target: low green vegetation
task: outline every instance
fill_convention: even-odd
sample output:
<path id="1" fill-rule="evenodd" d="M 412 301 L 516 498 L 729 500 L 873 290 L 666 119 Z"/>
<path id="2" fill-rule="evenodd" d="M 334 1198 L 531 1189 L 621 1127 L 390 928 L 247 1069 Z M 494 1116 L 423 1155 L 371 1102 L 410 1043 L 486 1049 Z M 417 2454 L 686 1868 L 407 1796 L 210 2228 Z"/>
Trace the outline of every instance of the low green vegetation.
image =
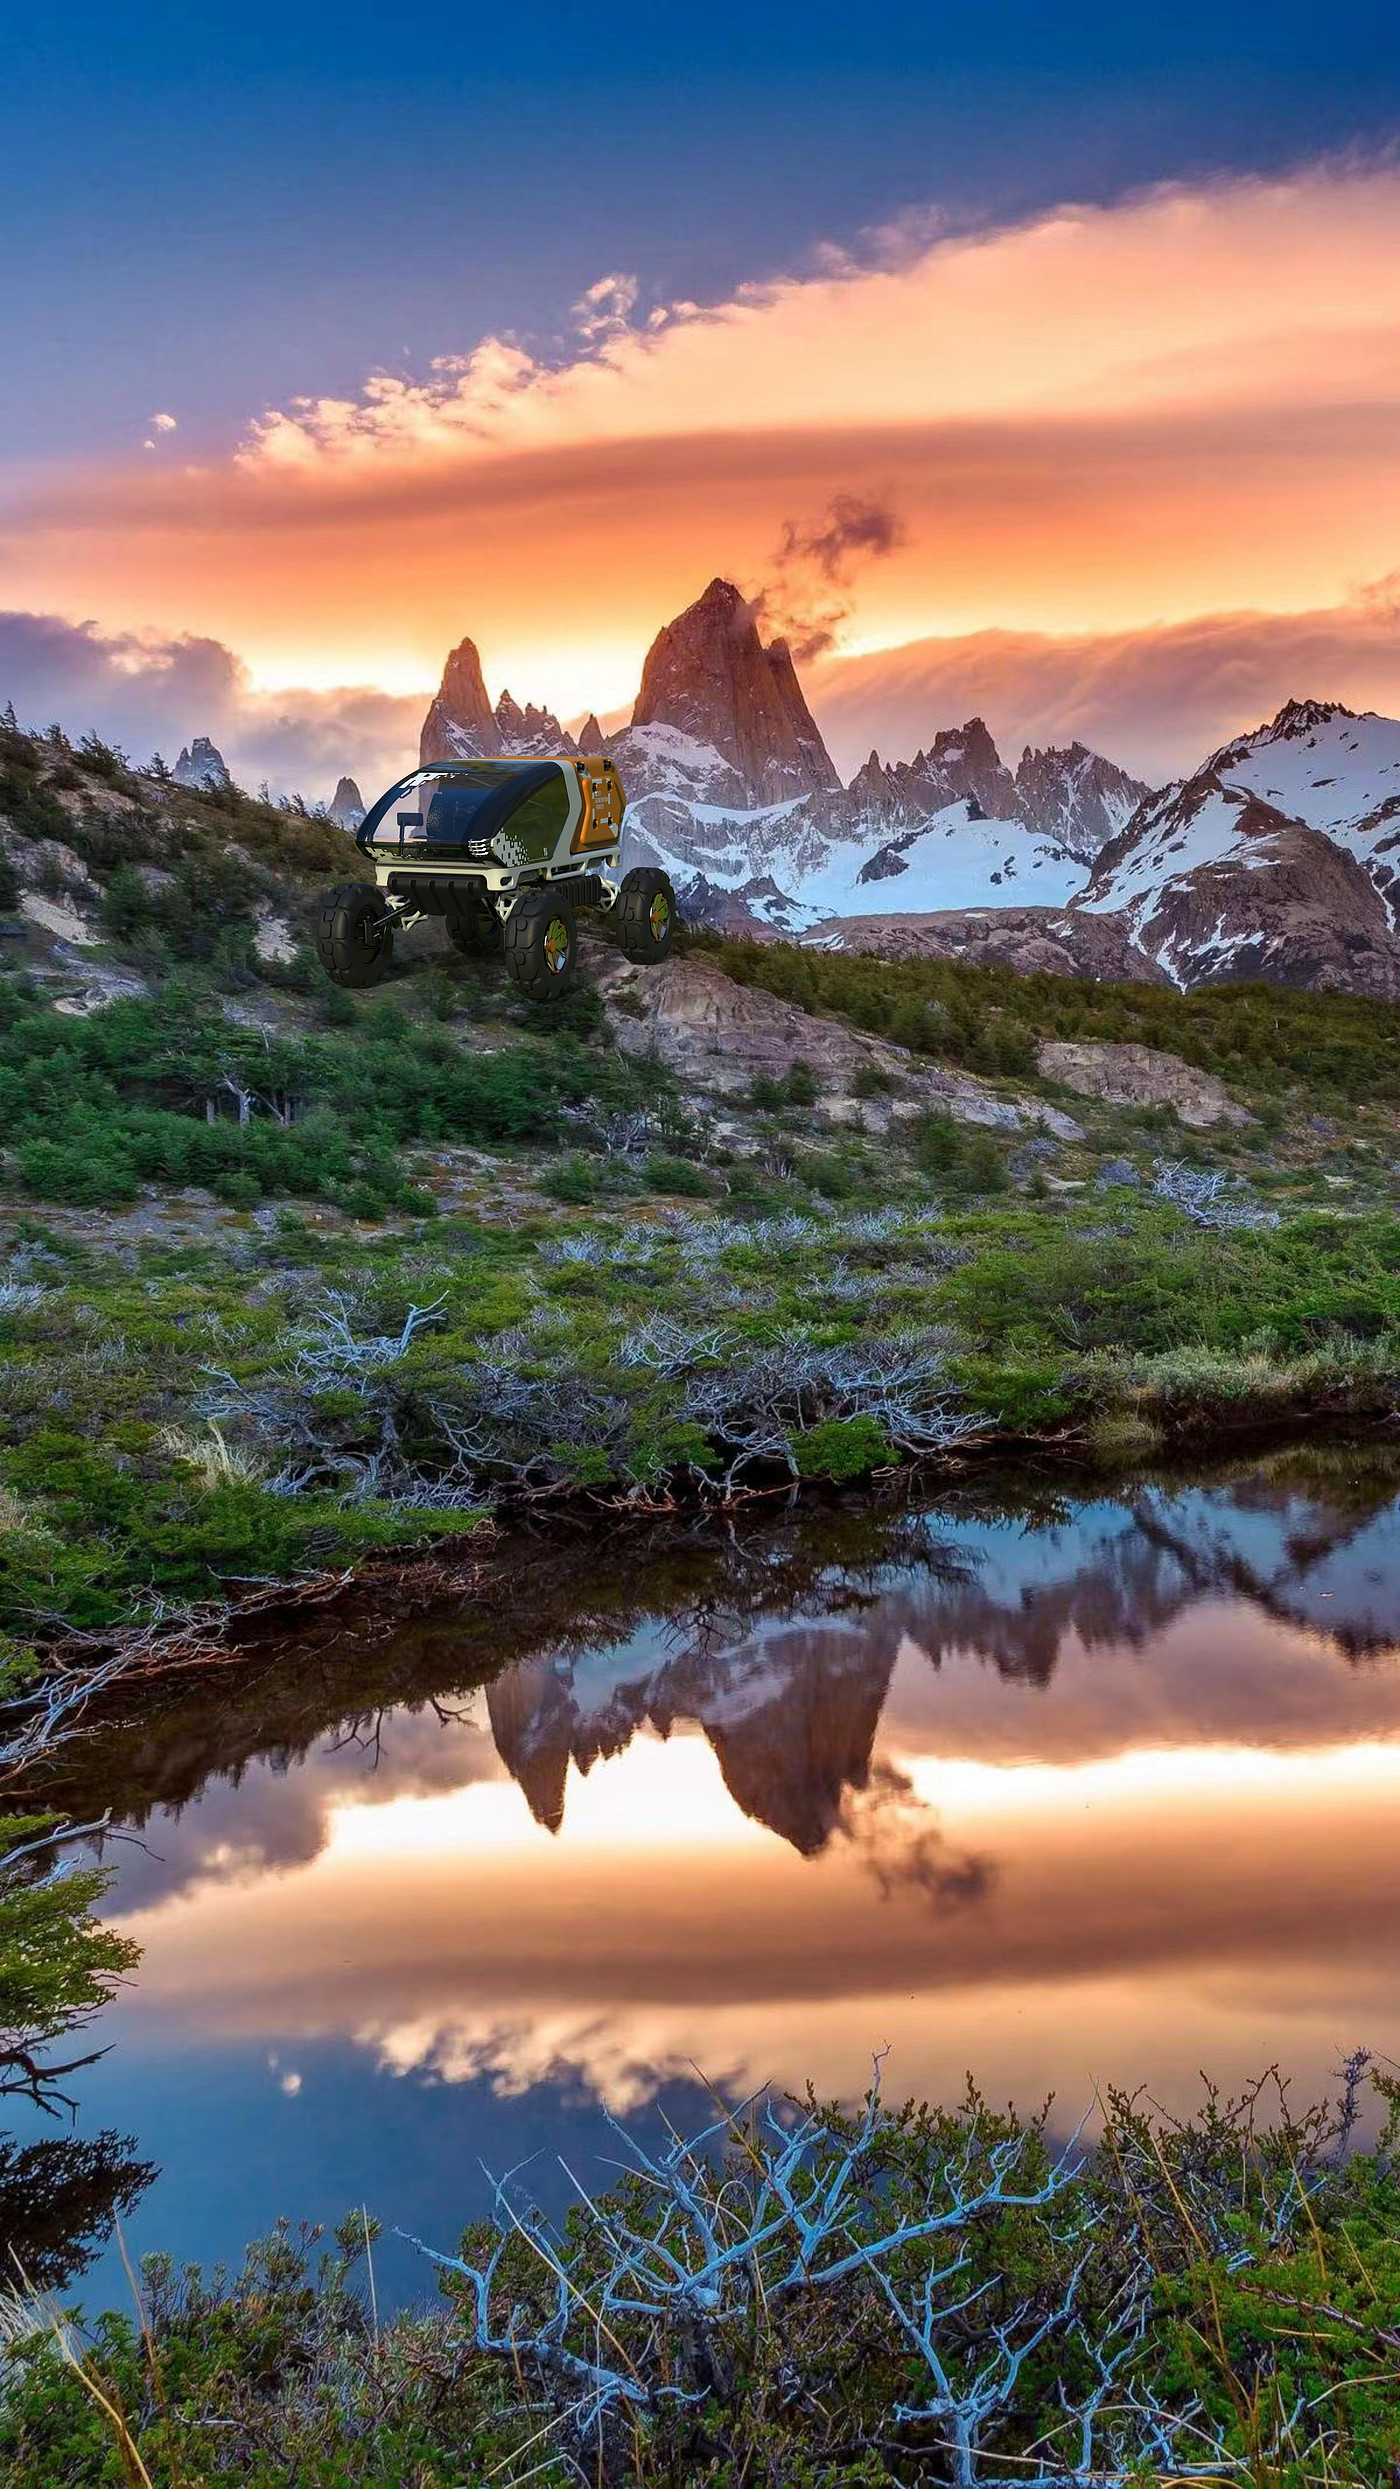
<path id="1" fill-rule="evenodd" d="M 719 1492 L 795 1478 L 840 1481 L 912 1456 L 1011 1435 L 1064 1436 L 1107 1457 L 1324 1410 L 1342 1421 L 1389 1414 L 1400 1391 L 1400 1226 L 1390 1215 L 1308 1211 L 1262 1229 L 1205 1229 L 1169 1203 L 1138 1195 L 964 1204 L 951 1187 L 947 1202 L 752 1215 L 695 1203 L 640 1215 L 635 1201 L 535 1214 L 510 1226 L 459 1216 L 404 1220 L 380 1233 L 317 1227 L 288 1212 L 202 1240 L 102 1248 L 32 1225 L 0 1267 L 0 1645 L 13 1674 L 67 1631 L 112 1632 L 253 1581 L 283 1578 L 472 1526 L 475 1515 L 522 1491 Z"/>
<path id="2" fill-rule="evenodd" d="M 589 1097 L 604 1112 L 626 1105 L 638 1085 L 622 1057 L 589 1055 L 567 1028 L 488 1052 L 469 1051 L 434 1023 L 412 1022 L 388 1000 L 353 1011 L 349 1028 L 279 1035 L 229 1019 L 199 983 L 172 977 L 151 1000 L 121 1000 L 81 1018 L 62 1015 L 27 979 L 11 977 L 0 982 L 0 1161 L 23 1195 L 65 1205 L 118 1207 L 136 1200 L 143 1185 L 205 1187 L 237 1209 L 277 1196 L 330 1201 L 355 1217 L 374 1218 L 389 1210 L 432 1211 L 433 1197 L 407 1178 L 399 1153 L 405 1144 L 555 1142 L 568 1108 Z"/>
<path id="3" fill-rule="evenodd" d="M 1104 983 L 941 960 L 903 960 L 698 934 L 690 936 L 737 982 L 757 985 L 808 1010 L 841 1013 L 855 1025 L 921 1054 L 986 1075 L 1032 1078 L 1037 1044 L 1047 1039 L 1141 1044 L 1169 1052 L 1261 1098 L 1298 1091 L 1329 1102 L 1400 1101 L 1400 1005 L 1360 995 L 1321 993 L 1260 983 L 1211 986 L 1183 994 L 1166 985 Z"/>
<path id="4" fill-rule="evenodd" d="M 858 1481 L 913 1459 L 1029 1435 L 1121 1464 L 1208 1431 L 1308 1418 L 1388 1419 L 1400 1394 L 1400 1256 L 1396 1242 L 1400 1013 L 1368 1001 L 1250 987 L 1179 993 L 700 937 L 728 974 L 905 1048 L 862 1063 L 824 1053 L 818 1018 L 809 1054 L 708 1095 L 624 1044 L 629 1026 L 583 981 L 555 1007 L 521 1002 L 494 961 L 410 946 L 385 986 L 346 994 L 315 971 L 307 932 L 320 888 L 359 864 L 334 824 L 230 790 L 192 795 L 98 743 L 28 736 L 0 718 L 0 852 L 15 883 L 97 914 L 103 1004 L 60 957 L 19 972 L 0 941 L 0 1681 L 38 1680 L 66 1636 L 121 1636 L 210 1601 L 457 1532 L 522 1493 L 655 1499 Z M 1164 1105 L 1112 1106 L 1054 1095 L 1035 1068 L 1048 1035 L 1142 1040 L 1222 1077 L 1254 1121 L 1193 1131 Z M 977 1123 L 927 1077 L 934 1067 L 983 1082 Z M 289 938 L 259 944 L 270 916 Z"/>
<path id="5" fill-rule="evenodd" d="M 884 2109 L 875 2093 L 855 2118 L 808 2103 L 719 2117 L 708 2136 L 664 2150 L 553 2228 L 506 2188 L 495 2216 L 439 2261 L 439 2308 L 380 2321 L 371 2284 L 377 2224 L 356 2212 L 327 2247 L 284 2229 L 252 2250 L 240 2273 L 210 2280 L 148 2258 L 135 2311 L 106 2316 L 85 2336 L 69 2318 L 11 2311 L 11 2356 L 0 2394 L 0 2462 L 12 2489 L 88 2489 L 123 2480 L 168 2489 L 235 2481 L 251 2489 L 456 2489 L 465 2481 L 615 2489 L 879 2489 L 879 2484 L 1052 2484 L 1057 2489 L 1202 2478 L 1296 2489 L 1317 2481 L 1390 2489 L 1400 2451 L 1394 2316 L 1400 2200 L 1396 2087 L 1353 2061 L 1339 2109 L 1297 2112 L 1272 2080 L 1178 2122 L 1111 2095 L 1094 2144 L 1056 2147 L 1046 2114 L 1028 2123 L 970 2094 L 958 2110 Z M 1375 2107 L 1380 2133 L 1358 2150 L 1358 2120 Z"/>

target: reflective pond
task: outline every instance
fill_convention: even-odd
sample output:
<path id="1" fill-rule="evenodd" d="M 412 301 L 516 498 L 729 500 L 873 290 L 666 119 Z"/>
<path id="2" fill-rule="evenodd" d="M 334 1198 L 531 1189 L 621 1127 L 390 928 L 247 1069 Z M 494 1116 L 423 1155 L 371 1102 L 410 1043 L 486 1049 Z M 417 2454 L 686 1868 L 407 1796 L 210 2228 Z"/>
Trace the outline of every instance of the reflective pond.
<path id="1" fill-rule="evenodd" d="M 113 1805 L 146 1846 L 116 1845 L 112 1909 L 144 1951 L 140 1971 L 100 2031 L 111 2052 L 80 2081 L 79 2136 L 116 2128 L 159 2170 L 126 2220 L 131 2249 L 228 2258 L 280 2213 L 334 2221 L 353 2203 L 446 2246 L 486 2199 L 482 2170 L 562 2151 L 593 2175 L 616 2148 L 603 2113 L 699 2120 L 709 2084 L 733 2093 L 766 2083 L 855 2096 L 883 2047 L 890 2094 L 953 2095 L 970 2068 L 985 2091 L 1030 2107 L 1054 2091 L 1068 2121 L 1104 2086 L 1146 2084 L 1168 2106 L 1194 2098 L 1202 2067 L 1228 2086 L 1276 2059 L 1311 2092 L 1354 2045 L 1400 2055 L 1400 1465 L 1371 1451 L 1281 1455 L 1210 1475 L 1067 1492 L 1060 1480 L 976 1482 L 912 1508 L 840 1508 L 605 1540 L 526 1538 L 508 1550 L 509 1589 L 410 1622 L 325 1623 L 223 1685 L 183 1691 L 68 1750 L 50 1802 Z M 383 2288 L 399 2295 L 429 2286 L 408 2248 L 385 2245 Z M 90 2305 L 123 2293 L 110 2249 L 81 2287 Z"/>

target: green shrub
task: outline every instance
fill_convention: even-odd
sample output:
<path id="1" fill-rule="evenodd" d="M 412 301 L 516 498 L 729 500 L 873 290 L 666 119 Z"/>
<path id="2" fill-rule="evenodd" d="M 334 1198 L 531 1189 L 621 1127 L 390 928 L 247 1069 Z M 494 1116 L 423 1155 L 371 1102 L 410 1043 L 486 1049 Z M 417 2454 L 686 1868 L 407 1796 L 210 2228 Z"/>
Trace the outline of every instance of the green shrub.
<path id="1" fill-rule="evenodd" d="M 933 1110 L 916 1118 L 910 1134 L 917 1166 L 954 1197 L 1005 1191 L 1010 1183 L 1003 1155 L 987 1129 L 963 1126 L 944 1110 Z"/>
<path id="2" fill-rule="evenodd" d="M 931 1110 L 915 1119 L 909 1131 L 915 1160 L 922 1172 L 934 1177 L 942 1177 L 954 1171 L 961 1162 L 963 1146 L 962 1132 L 954 1118 L 944 1110 Z"/>
<path id="3" fill-rule="evenodd" d="M 799 1474 L 806 1480 L 843 1481 L 864 1475 L 895 1458 L 894 1450 L 876 1419 L 865 1415 L 847 1419 L 827 1419 L 798 1435 L 793 1442 L 793 1455 Z"/>
<path id="4" fill-rule="evenodd" d="M 826 1199 L 840 1200 L 861 1189 L 862 1171 L 859 1166 L 833 1152 L 799 1152 L 794 1165 L 794 1173 L 801 1182 Z"/>
<path id="5" fill-rule="evenodd" d="M 773 1076 L 760 1074 L 751 1081 L 748 1093 L 749 1103 L 758 1111 L 774 1113 L 781 1111 L 788 1103 L 786 1091 L 782 1082 Z"/>
<path id="6" fill-rule="evenodd" d="M 648 1183 L 655 1191 L 695 1198 L 707 1197 L 713 1189 L 712 1183 L 695 1163 L 686 1159 L 654 1153 L 647 1161 L 646 1174 Z"/>
<path id="7" fill-rule="evenodd" d="M 598 1165 L 578 1152 L 572 1152 L 551 1165 L 542 1179 L 541 1188 L 553 1199 L 568 1205 L 585 1205 L 596 1201 L 604 1190 Z"/>
<path id="8" fill-rule="evenodd" d="M 570 1037 L 581 1040 L 607 1034 L 607 1014 L 601 995 L 592 984 L 575 981 L 559 996 L 545 1001 L 523 999 L 515 1006 L 515 1015 L 523 1026 L 537 1034 L 549 1037 Z"/>
<path id="9" fill-rule="evenodd" d="M 1009 1179 L 1003 1154 L 990 1134 L 979 1129 L 968 1133 L 963 1149 L 958 1174 L 967 1193 L 982 1195 L 1000 1192 L 1008 1189 Z"/>
<path id="10" fill-rule="evenodd" d="M 9 915 L 18 911 L 21 899 L 21 885 L 17 869 L 4 852 L 0 850 L 0 915 Z"/>
<path id="11" fill-rule="evenodd" d="M 320 1018 L 331 1028 L 342 1029 L 357 1026 L 360 1018 L 359 1010 L 350 992 L 327 979 L 317 991 Z"/>
<path id="12" fill-rule="evenodd" d="M 233 1168 L 222 1172 L 215 1180 L 214 1189 L 218 1198 L 231 1207 L 240 1211 L 251 1211 L 263 1199 L 263 1188 L 256 1174 L 250 1169 Z"/>
<path id="13" fill-rule="evenodd" d="M 139 1958 L 137 1945 L 100 1924 L 94 1911 L 110 1880 L 110 1870 L 90 1867 L 61 1872 L 54 1857 L 23 1860 L 21 1852 L 54 1824 L 54 1817 L 11 1815 L 0 1824 L 0 2093 L 27 2093 L 52 2108 L 56 2080 L 46 2072 L 45 2056 L 55 2043 L 83 2028 L 110 1999 L 123 1974 Z"/>
<path id="14" fill-rule="evenodd" d="M 1114 985 L 947 960 L 881 960 L 866 954 L 810 951 L 783 941 L 741 942 L 702 932 L 691 937 L 737 981 L 754 984 L 807 1008 L 841 1011 L 860 1028 L 885 1033 L 922 1054 L 1004 1077 L 1033 1077 L 1039 1043 L 1047 1038 L 1135 1042 L 1159 1048 L 1258 1093 L 1400 1101 L 1400 1004 L 1255 983 L 1197 988 L 1189 994 L 1146 984 Z"/>
<path id="15" fill-rule="evenodd" d="M 148 927 L 153 917 L 151 894 L 134 864 L 122 863 L 112 874 L 103 893 L 101 911 L 103 927 L 116 942 L 129 943 Z"/>

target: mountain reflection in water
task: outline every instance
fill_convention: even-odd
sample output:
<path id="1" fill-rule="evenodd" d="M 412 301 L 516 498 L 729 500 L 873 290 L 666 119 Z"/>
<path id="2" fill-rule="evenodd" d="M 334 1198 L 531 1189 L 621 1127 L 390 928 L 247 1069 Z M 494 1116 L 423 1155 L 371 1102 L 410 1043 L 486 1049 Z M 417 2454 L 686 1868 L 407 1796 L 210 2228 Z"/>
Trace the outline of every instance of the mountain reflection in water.
<path id="1" fill-rule="evenodd" d="M 668 2081 L 767 2082 L 858 2092 L 884 2043 L 894 2090 L 947 2095 L 970 2066 L 992 2094 L 1081 2105 L 1096 2083 L 1149 2083 L 1159 2099 L 1185 2101 L 1202 2065 L 1227 2082 L 1277 2057 L 1311 2086 L 1354 2044 L 1400 2053 L 1394 1962 L 1400 1915 L 1400 1467 L 1376 1454 L 1273 1460 L 1225 1478 L 1068 1497 L 968 1491 L 913 1513 L 824 1512 L 688 1536 L 524 1547 L 512 1596 L 354 1638 L 335 1626 L 270 1658 L 232 1689 L 181 1697 L 71 1749 L 43 1795 L 74 1810 L 114 1801 L 149 1846 L 116 1852 L 115 1909 L 145 1950 L 134 1991 L 109 2018 L 115 2051 L 93 2086 L 94 2113 L 112 2116 L 113 2090 L 178 2066 L 231 2096 L 224 2146 L 255 2120 L 269 2198 L 246 2222 L 306 2208 L 299 2182 L 320 2095 L 348 2157 L 341 2194 L 396 2213 L 442 2148 L 445 2085 L 464 2119 L 455 2150 L 473 2156 L 485 2116 L 542 2143 L 583 2100 L 634 2111 Z M 140 2146 L 179 2159 L 179 2119 Z M 397 2102 L 386 2168 L 385 2083 Z"/>

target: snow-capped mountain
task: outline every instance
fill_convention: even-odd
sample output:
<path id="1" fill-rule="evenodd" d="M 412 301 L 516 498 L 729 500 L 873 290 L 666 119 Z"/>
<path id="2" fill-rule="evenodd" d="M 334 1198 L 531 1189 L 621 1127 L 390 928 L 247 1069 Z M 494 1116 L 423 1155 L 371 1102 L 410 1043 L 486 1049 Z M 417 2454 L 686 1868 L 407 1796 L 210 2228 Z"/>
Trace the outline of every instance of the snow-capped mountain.
<path id="1" fill-rule="evenodd" d="M 1016 811 L 1027 825 L 1088 865 L 1093 863 L 1109 840 L 1119 835 L 1152 790 L 1114 763 L 1077 741 L 1065 747 L 1025 748 L 1016 772 Z"/>
<path id="2" fill-rule="evenodd" d="M 1157 794 L 1084 744 L 1024 750 L 1013 773 L 979 717 L 941 731 L 909 761 L 885 761 L 874 751 L 846 788 L 840 784 L 784 642 L 763 643 L 750 605 L 733 585 L 719 578 L 652 643 L 630 726 L 606 740 L 590 716 L 576 746 L 549 712 L 501 697 L 493 709 L 471 641 L 453 651 L 423 730 L 423 761 L 500 752 L 610 750 L 627 788 L 626 861 L 664 866 L 690 918 L 732 929 L 814 936 L 850 946 L 989 956 L 986 919 L 1017 912 L 1016 955 L 1081 973 L 1164 976 L 1181 985 L 1256 977 L 1382 993 L 1400 992 L 1400 723 L 1316 701 L 1290 702 L 1271 723 L 1221 748 L 1191 777 Z"/>
<path id="3" fill-rule="evenodd" d="M 749 603 L 732 584 L 716 578 L 694 604 L 661 631 L 648 654 L 631 724 L 607 740 L 590 716 L 576 746 L 547 711 L 520 707 L 507 693 L 492 709 L 475 646 L 465 639 L 452 654 L 422 732 L 423 763 L 509 751 L 609 749 L 628 792 L 628 860 L 660 864 L 672 874 L 688 914 L 715 923 L 799 933 L 834 919 L 1021 902 L 1059 909 L 1084 880 L 1083 865 L 1148 790 L 1083 746 L 1026 753 L 1013 776 L 980 718 L 941 733 L 910 762 L 883 763 L 876 753 L 843 789 L 804 697 L 786 642 L 763 643 Z"/>
<path id="4" fill-rule="evenodd" d="M 693 748 L 715 753 L 745 789 L 748 803 L 764 807 L 839 789 L 840 781 L 803 696 L 786 640 L 761 643 L 749 603 L 732 584 L 716 578 L 693 605 L 660 631 L 647 656 L 629 733 L 641 736 L 658 726 L 685 737 Z"/>
<path id="5" fill-rule="evenodd" d="M 1181 986 L 1253 977 L 1387 994 L 1400 990 L 1400 722 L 1317 701 L 1290 701 L 1270 723 L 1218 750 L 1193 776 L 1146 800 L 1119 836 L 1104 849 L 1074 907 L 1125 916 L 1136 944 Z"/>
<path id="6" fill-rule="evenodd" d="M 730 584 L 716 579 L 694 606 L 663 631 L 648 658 L 633 724 L 611 744 L 629 794 L 628 827 L 639 859 L 668 868 L 689 912 L 713 922 L 798 933 L 840 918 L 967 908 L 1016 900 L 1058 908 L 1083 884 L 1083 853 L 1100 845 L 1099 820 L 1120 824 L 1148 790 L 1083 749 L 1027 754 L 1013 778 L 981 719 L 942 732 L 910 762 L 884 763 L 876 752 L 843 790 L 804 700 L 785 644 L 762 645 L 749 605 Z"/>
<path id="7" fill-rule="evenodd" d="M 171 774 L 177 784 L 198 791 L 227 788 L 231 783 L 230 774 L 221 753 L 208 736 L 195 736 L 190 746 L 182 747 Z"/>

